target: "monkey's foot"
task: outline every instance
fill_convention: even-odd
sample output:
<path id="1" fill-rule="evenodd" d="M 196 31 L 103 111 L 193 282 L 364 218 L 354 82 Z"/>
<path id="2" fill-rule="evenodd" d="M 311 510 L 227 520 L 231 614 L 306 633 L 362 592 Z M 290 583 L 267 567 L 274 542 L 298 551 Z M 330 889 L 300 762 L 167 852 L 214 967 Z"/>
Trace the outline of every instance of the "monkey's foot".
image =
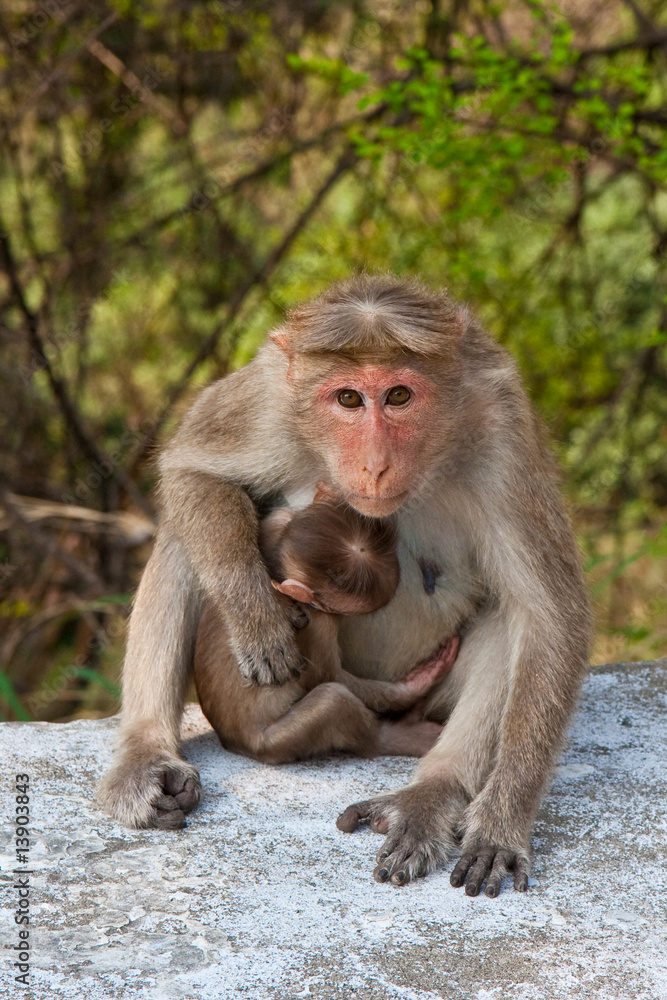
<path id="1" fill-rule="evenodd" d="M 97 798 L 104 810 L 125 826 L 136 828 L 158 827 L 164 829 L 176 829 L 185 826 L 186 816 L 198 803 L 201 795 L 201 783 L 196 769 L 176 755 L 162 755 L 147 761 L 133 759 L 130 754 L 120 759 L 103 778 L 98 789 Z"/>
<path id="2" fill-rule="evenodd" d="M 465 807 L 464 795 L 454 786 L 444 786 L 441 782 L 436 785 L 421 783 L 348 807 L 336 821 L 337 828 L 345 832 L 353 832 L 361 822 L 368 821 L 374 831 L 389 834 L 376 859 L 378 863 L 373 874 L 378 882 L 391 881 L 394 885 L 401 886 L 414 879 L 426 875 L 445 864 L 455 849 L 454 828 Z"/>
<path id="3" fill-rule="evenodd" d="M 454 636 L 441 646 L 431 658 L 416 667 L 398 684 L 404 685 L 416 696 L 425 693 L 445 674 L 451 669 L 456 660 L 460 645 L 460 636 Z"/>
<path id="4" fill-rule="evenodd" d="M 465 886 L 465 893 L 470 896 L 477 896 L 486 880 L 485 894 L 492 898 L 499 895 L 503 879 L 509 872 L 513 873 L 514 890 L 527 892 L 530 863 L 527 852 L 503 848 L 487 840 L 477 838 L 473 841 L 466 838 L 463 844 L 461 857 L 451 873 L 450 882 L 453 887 Z"/>

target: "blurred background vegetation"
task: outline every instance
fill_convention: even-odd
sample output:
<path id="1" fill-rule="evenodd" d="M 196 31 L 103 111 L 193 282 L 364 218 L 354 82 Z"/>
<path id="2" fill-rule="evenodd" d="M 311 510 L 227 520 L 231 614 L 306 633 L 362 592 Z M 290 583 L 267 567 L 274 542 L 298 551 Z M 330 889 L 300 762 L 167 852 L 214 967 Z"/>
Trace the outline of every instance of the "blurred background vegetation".
<path id="1" fill-rule="evenodd" d="M 126 616 L 154 531 L 154 454 L 201 386 L 247 361 L 286 308 L 359 269 L 417 275 L 473 305 L 493 334 L 513 352 L 557 449 L 595 600 L 599 628 L 594 661 L 664 656 L 667 644 L 667 101 L 667 11 L 663 0 L 353 0 L 228 0 L 196 3 L 180 0 L 18 0 L 1 14 L 0 157 L 0 626 L 0 710 L 4 718 L 64 719 L 115 712 Z"/>

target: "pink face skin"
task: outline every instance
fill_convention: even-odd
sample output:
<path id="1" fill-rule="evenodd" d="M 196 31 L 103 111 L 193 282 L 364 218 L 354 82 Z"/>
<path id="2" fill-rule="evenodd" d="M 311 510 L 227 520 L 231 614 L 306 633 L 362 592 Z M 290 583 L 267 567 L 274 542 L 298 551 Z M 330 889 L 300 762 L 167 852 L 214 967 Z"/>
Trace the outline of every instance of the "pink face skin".
<path id="1" fill-rule="evenodd" d="M 421 460 L 429 433 L 429 416 L 435 400 L 435 389 L 431 382 L 410 368 L 365 365 L 351 367 L 349 374 L 339 373 L 318 387 L 316 402 L 323 438 L 334 447 L 325 454 L 332 480 L 350 505 L 365 515 L 380 517 L 391 515 L 407 497 L 423 464 Z"/>

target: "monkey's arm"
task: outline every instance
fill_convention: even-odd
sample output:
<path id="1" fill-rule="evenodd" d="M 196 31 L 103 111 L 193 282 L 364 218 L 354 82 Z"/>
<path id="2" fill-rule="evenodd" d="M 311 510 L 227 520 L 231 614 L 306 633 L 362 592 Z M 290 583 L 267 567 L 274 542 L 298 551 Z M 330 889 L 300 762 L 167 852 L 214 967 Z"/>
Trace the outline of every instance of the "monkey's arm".
<path id="1" fill-rule="evenodd" d="M 250 365 L 206 389 L 190 410 L 161 460 L 162 479 L 160 492 L 164 524 L 184 547 L 201 588 L 222 613 L 240 670 L 245 677 L 260 683 L 282 683 L 300 672 L 301 660 L 290 625 L 306 621 L 300 608 L 274 591 L 258 546 L 258 517 L 248 490 L 261 496 L 279 490 L 289 483 L 289 475 L 305 475 L 299 464 L 290 418 L 275 385 L 285 372 L 271 370 L 271 360 L 277 352 L 264 350 Z"/>
<path id="2" fill-rule="evenodd" d="M 562 746 L 588 662 L 592 628 L 588 600 L 580 568 L 576 543 L 556 491 L 550 490 L 547 475 L 530 484 L 523 498 L 523 518 L 508 513 L 502 532 L 492 527 L 487 536 L 487 572 L 500 595 L 498 625 L 510 655 L 505 698 L 498 703 L 496 752 L 488 777 L 474 796 L 465 813 L 462 855 L 451 876 L 453 886 L 465 885 L 467 894 L 477 895 L 486 877 L 486 895 L 497 896 L 505 871 L 513 869 L 515 889 L 526 890 L 531 829 L 553 767 Z"/>
<path id="3" fill-rule="evenodd" d="M 166 472 L 162 484 L 163 495 L 167 496 L 165 515 L 169 530 L 180 539 L 187 552 L 203 590 L 223 614 L 229 641 L 239 668 L 244 677 L 260 684 L 283 683 L 300 672 L 302 661 L 295 642 L 292 625 L 304 624 L 306 617 L 298 605 L 276 593 L 258 549 L 258 518 L 253 503 L 241 487 L 204 472 L 178 470 Z"/>
<path id="4" fill-rule="evenodd" d="M 432 748 L 441 731 L 438 725 L 421 720 L 411 723 L 382 721 L 336 678 L 340 663 L 337 646 L 337 626 L 332 616 L 313 611 L 310 624 L 297 635 L 301 649 L 313 661 L 299 680 L 279 687 L 246 685 L 241 679 L 230 648 L 224 623 L 214 608 L 208 603 L 203 615 L 197 637 L 195 656 L 195 679 L 202 710 L 216 731 L 224 747 L 268 763 L 286 763 L 343 750 L 362 756 L 381 754 L 403 754 L 421 756 Z"/>
<path id="5" fill-rule="evenodd" d="M 238 661 L 246 675 L 265 682 L 282 681 L 300 670 L 301 660 L 288 617 L 295 607 L 274 592 L 257 550 L 257 523 L 255 509 L 244 487 L 267 493 L 283 488 L 292 453 L 279 438 L 282 415 L 272 412 L 263 366 L 252 365 L 204 390 L 186 417 L 162 460 L 162 518 L 156 541 L 137 593 L 131 619 L 123 677 L 123 715 L 114 762 L 101 783 L 97 796 L 107 811 L 127 826 L 180 826 L 199 799 L 200 787 L 197 771 L 178 756 L 180 721 L 185 694 L 192 671 L 192 657 L 203 597 L 208 593 L 224 616 Z M 264 427 L 268 412 L 278 427 L 270 437 Z"/>

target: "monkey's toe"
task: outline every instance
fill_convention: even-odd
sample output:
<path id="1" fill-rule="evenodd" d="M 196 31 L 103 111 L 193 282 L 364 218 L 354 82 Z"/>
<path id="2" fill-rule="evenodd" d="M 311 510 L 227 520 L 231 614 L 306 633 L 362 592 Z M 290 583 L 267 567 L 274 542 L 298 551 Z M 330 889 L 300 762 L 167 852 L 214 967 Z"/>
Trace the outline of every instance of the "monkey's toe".
<path id="1" fill-rule="evenodd" d="M 336 825 L 339 830 L 349 833 L 354 832 L 363 822 L 368 822 L 374 831 L 380 833 L 386 833 L 389 828 L 389 818 L 385 812 L 390 804 L 390 797 L 388 796 L 356 803 L 348 807 L 336 820 Z"/>
<path id="2" fill-rule="evenodd" d="M 195 808 L 199 802 L 201 794 L 201 784 L 197 777 L 177 769 L 166 769 L 163 775 L 162 784 L 167 796 L 172 797 L 179 807 L 185 814 Z"/>
<path id="3" fill-rule="evenodd" d="M 184 811 L 179 806 L 175 798 L 167 795 L 162 795 L 155 801 L 153 809 L 153 826 L 160 829 L 178 829 L 186 826 L 186 816 Z"/>
<path id="4" fill-rule="evenodd" d="M 164 768 L 158 778 L 161 787 L 158 795 L 153 801 L 152 826 L 163 829 L 179 829 L 186 825 L 186 814 L 196 807 L 201 797 L 201 785 L 196 772 L 184 763 L 182 767 L 178 765 L 169 765 Z"/>
<path id="5" fill-rule="evenodd" d="M 359 803 L 350 806 L 341 814 L 337 817 L 336 824 L 337 828 L 343 832 L 350 833 L 356 831 L 361 822 L 365 819 L 364 813 L 360 808 L 364 803 Z"/>
<path id="6" fill-rule="evenodd" d="M 338 829 L 351 833 L 364 821 L 369 822 L 372 829 L 388 835 L 377 856 L 373 875 L 377 882 L 390 882 L 397 886 L 402 886 L 413 880 L 427 875 L 444 865 L 455 848 L 454 830 L 458 826 L 465 802 L 465 795 L 458 785 L 448 780 L 421 785 L 416 784 L 350 806 L 337 820 Z"/>
<path id="7" fill-rule="evenodd" d="M 410 833 L 409 829 L 404 828 L 390 834 L 377 858 L 378 863 L 372 874 L 377 882 L 389 882 L 400 887 L 415 879 L 423 877 L 435 870 L 444 858 L 444 852 L 426 837 Z"/>
<path id="8" fill-rule="evenodd" d="M 493 846 L 484 846 L 472 852 L 464 852 L 451 873 L 450 882 L 453 887 L 463 887 L 466 895 L 477 896 L 485 883 L 484 893 L 492 899 L 500 894 L 503 881 L 510 871 L 514 874 L 514 888 L 518 891 L 527 891 L 528 885 L 529 860 L 527 856 L 508 850 L 499 849 Z"/>

